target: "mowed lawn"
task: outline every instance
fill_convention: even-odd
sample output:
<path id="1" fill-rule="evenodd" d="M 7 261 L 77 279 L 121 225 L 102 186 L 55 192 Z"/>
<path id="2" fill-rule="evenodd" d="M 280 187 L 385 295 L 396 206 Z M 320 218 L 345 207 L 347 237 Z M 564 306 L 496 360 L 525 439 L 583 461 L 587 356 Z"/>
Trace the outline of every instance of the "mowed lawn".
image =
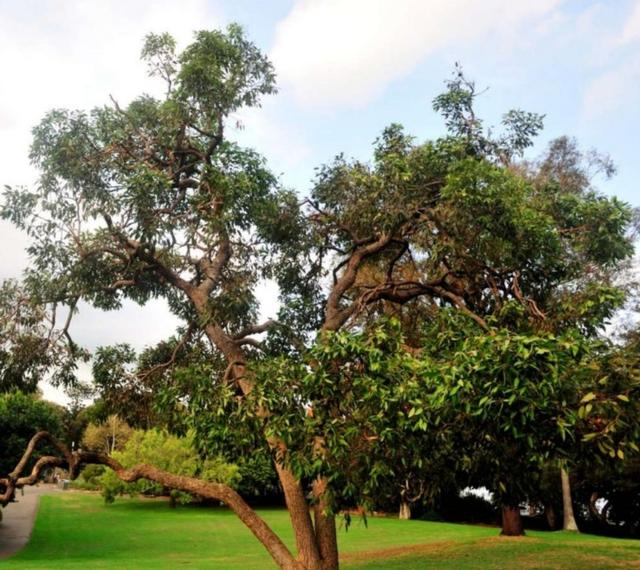
<path id="1" fill-rule="evenodd" d="M 31 541 L 25 549 L 15 556 L 0 563 L 0 570 L 55 569 L 173 569 L 177 568 L 262 570 L 274 567 L 266 552 L 230 511 L 223 508 L 183 507 L 171 510 L 165 501 L 121 498 L 112 505 L 104 505 L 101 496 L 72 492 L 43 497 Z M 526 537 L 513 539 L 498 537 L 498 528 L 415 521 L 401 521 L 391 518 L 368 518 L 368 526 L 355 517 L 350 529 L 339 529 L 342 564 L 343 568 L 373 569 L 489 569 L 518 568 L 573 569 L 640 568 L 640 541 L 611 539 L 563 533 L 530 532 Z M 261 510 L 262 515 L 291 545 L 291 536 L 286 510 Z"/>

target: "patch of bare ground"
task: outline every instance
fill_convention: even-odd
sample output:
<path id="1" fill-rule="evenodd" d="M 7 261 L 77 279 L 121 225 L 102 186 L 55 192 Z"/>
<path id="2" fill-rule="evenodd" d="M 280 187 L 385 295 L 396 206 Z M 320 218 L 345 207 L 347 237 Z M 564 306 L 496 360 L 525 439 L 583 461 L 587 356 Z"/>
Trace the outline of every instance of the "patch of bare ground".
<path id="1" fill-rule="evenodd" d="M 581 554 L 576 556 L 576 562 L 583 562 L 578 565 L 584 568 L 588 568 L 590 563 L 593 566 L 597 564 L 599 568 L 640 568 L 640 561 L 620 560 L 616 560 L 606 556 L 593 556 Z"/>
<path id="2" fill-rule="evenodd" d="M 439 555 L 452 550 L 460 546 L 460 543 L 453 541 L 437 541 L 431 543 L 398 547 L 377 550 L 361 551 L 341 554 L 341 561 L 347 562 L 363 562 L 375 559 L 393 558 L 412 555 Z"/>
<path id="3" fill-rule="evenodd" d="M 496 536 L 469 542 L 447 541 L 437 541 L 423 544 L 403 546 L 377 550 L 372 550 L 341 554 L 341 560 L 345 562 L 353 562 L 355 563 L 369 561 L 372 559 L 385 559 L 416 555 L 427 555 L 435 557 L 452 554 L 452 553 L 470 548 L 488 548 L 503 545 L 513 544 L 525 540 L 529 542 L 540 542 L 540 539 L 527 537 L 507 537 Z"/>
<path id="4" fill-rule="evenodd" d="M 526 542 L 530 544 L 542 542 L 541 538 L 536 538 L 525 535 L 523 536 L 502 536 L 498 535 L 496 536 L 488 537 L 477 540 L 473 543 L 474 547 L 493 547 L 497 545 L 507 545 L 522 542 Z"/>
<path id="5" fill-rule="evenodd" d="M 513 547 L 522 544 L 534 544 L 544 542 L 541 538 L 526 536 L 515 537 L 494 536 L 468 542 L 442 541 L 376 550 L 346 553 L 341 556 L 341 561 L 357 565 L 367 561 L 425 555 L 436 559 L 445 557 L 454 558 L 470 550 L 495 548 L 498 553 L 503 548 Z M 611 569 L 635 569 L 640 570 L 640 561 L 619 560 L 606 556 L 581 553 L 575 544 L 567 541 L 551 545 L 542 552 L 530 553 L 523 553 L 517 557 L 517 567 L 526 570 L 542 569 L 549 570 L 570 570 L 577 568 L 600 570 Z M 568 557 L 567 546 L 572 552 Z"/>
<path id="6" fill-rule="evenodd" d="M 558 560 L 554 560 L 555 557 L 552 552 L 548 552 L 543 555 L 537 554 L 524 555 L 518 558 L 518 567 L 522 569 L 531 569 L 531 570 L 543 568 L 546 570 L 568 570 L 571 568 L 597 569 L 601 570 L 610 569 L 627 569 L 640 568 L 640 562 L 636 561 L 630 561 L 618 560 L 605 556 L 575 553 L 571 557 L 571 567 L 567 563 L 567 552 L 557 552 Z"/>

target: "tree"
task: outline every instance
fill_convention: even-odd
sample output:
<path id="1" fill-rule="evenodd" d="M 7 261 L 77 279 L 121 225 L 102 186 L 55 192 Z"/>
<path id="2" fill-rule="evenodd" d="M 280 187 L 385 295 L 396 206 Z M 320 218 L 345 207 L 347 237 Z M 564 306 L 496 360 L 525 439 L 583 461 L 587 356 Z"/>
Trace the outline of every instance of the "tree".
<path id="1" fill-rule="evenodd" d="M 296 557 L 231 486 L 170 473 L 146 464 L 126 467 L 111 457 L 90 452 L 71 453 L 59 444 L 60 455 L 38 464 L 31 475 L 21 477 L 22 463 L 1 482 L 9 498 L 17 485 L 29 484 L 45 464 L 67 464 L 73 476 L 84 462 L 104 463 L 126 482 L 144 478 L 178 490 L 225 502 L 257 536 L 280 567 L 330 570 L 338 567 L 335 514 L 343 502 L 367 500 L 352 482 L 364 477 L 373 484 L 384 471 L 382 459 L 372 466 L 367 457 L 382 457 L 385 446 L 408 433 L 424 432 L 428 424 L 419 414 L 400 413 L 390 425 L 382 410 L 406 405 L 406 393 L 421 386 L 410 359 L 394 348 L 397 359 L 384 356 L 401 337 L 367 325 L 389 305 L 416 303 L 436 311 L 451 306 L 486 331 L 488 316 L 513 301 L 522 308 L 522 320 L 543 321 L 550 288 L 588 279 L 584 267 L 614 265 L 632 252 L 624 233 L 631 216 L 626 205 L 593 192 L 575 194 L 554 180 L 537 184 L 517 160 L 541 126 L 541 117 L 517 110 L 504 115 L 504 135 L 489 138 L 473 111 L 474 86 L 458 74 L 435 104 L 447 123 L 448 135 L 419 145 L 396 124 L 386 128 L 376 143 L 372 164 L 339 158 L 320 169 L 310 198 L 300 204 L 294 193 L 281 189 L 259 155 L 226 139 L 224 128 L 230 114 L 274 91 L 273 67 L 234 25 L 225 32 L 199 32 L 191 45 L 178 55 L 170 35 L 148 36 L 143 52 L 153 74 L 165 79 L 166 95 L 160 99 L 144 95 L 122 108 L 118 103 L 86 113 L 54 110 L 35 129 L 31 157 L 42 173 L 37 189 L 7 189 L 3 214 L 35 239 L 27 280 L 42 300 L 72 306 L 80 299 L 104 309 L 118 309 L 125 298 L 141 303 L 159 295 L 167 299 L 172 311 L 186 321 L 183 338 L 194 335 L 210 342 L 216 361 L 200 370 L 210 381 L 216 405 L 190 397 L 184 416 L 202 417 L 262 440 L 273 460 L 291 517 L 297 551 Z M 257 323 L 256 283 L 270 277 L 280 285 L 283 307 L 276 322 Z M 370 405 L 360 410 L 358 397 L 364 387 L 373 393 Z M 340 369 L 336 363 L 353 355 L 355 368 Z M 40 441 L 52 437 L 37 433 L 26 454 Z M 364 327 L 364 335 L 345 333 L 348 327 Z M 375 392 L 375 379 L 388 388 Z M 356 373 L 364 358 L 366 374 Z"/>
<path id="2" fill-rule="evenodd" d="M 9 473 L 18 463 L 35 431 L 42 430 L 58 436 L 63 436 L 63 409 L 59 406 L 41 399 L 36 395 L 29 395 L 18 392 L 0 394 L 0 432 L 2 436 L 0 440 L 0 473 Z M 34 453 L 26 467 L 31 468 L 36 460 L 42 455 L 55 450 L 50 448 L 46 448 Z"/>
<path id="3" fill-rule="evenodd" d="M 73 343 L 68 333 L 70 318 L 75 308 L 75 303 L 68 306 L 68 316 L 63 324 L 62 328 L 57 328 L 57 312 L 58 304 L 54 302 L 49 306 L 43 306 L 33 291 L 27 290 L 14 280 L 5 280 L 0 285 L 0 321 L 2 325 L 0 332 L 0 392 L 10 392 L 16 390 L 27 392 L 35 392 L 38 382 L 46 372 L 51 371 L 50 381 L 55 385 L 74 383 L 77 360 L 87 360 L 89 354 Z"/>
<path id="4" fill-rule="evenodd" d="M 82 440 L 82 447 L 88 450 L 99 452 L 109 455 L 115 451 L 119 451 L 123 449 L 132 434 L 132 430 L 128 424 L 115 415 L 110 415 L 105 422 L 98 424 L 94 424 L 90 423 L 85 430 Z"/>
<path id="5" fill-rule="evenodd" d="M 635 533 L 640 523 L 638 507 L 639 498 L 636 473 L 638 464 L 638 440 L 640 433 L 638 402 L 638 390 L 640 386 L 640 346 L 637 328 L 629 331 L 616 344 L 605 340 L 598 345 L 590 362 L 589 371 L 593 381 L 593 389 L 584 395 L 578 412 L 579 424 L 582 445 L 571 459 L 577 475 L 579 502 L 598 528 L 610 531 L 611 523 L 620 525 L 617 530 L 631 534 Z M 605 503 L 601 512 L 596 506 L 596 501 L 601 498 Z"/>
<path id="6" fill-rule="evenodd" d="M 523 534 L 520 511 L 521 506 L 537 489 L 545 465 L 554 458 L 573 449 L 575 442 L 574 415 L 581 395 L 572 374 L 584 359 L 585 349 L 579 336 L 567 335 L 558 338 L 550 334 L 524 335 L 514 333 L 504 328 L 494 328 L 489 335 L 470 332 L 460 336 L 459 344 L 450 347 L 451 353 L 441 349 L 434 355 L 442 380 L 436 389 L 433 407 L 442 410 L 439 419 L 449 425 L 449 429 L 460 432 L 467 445 L 460 450 L 460 461 L 468 463 L 474 485 L 490 488 L 502 509 L 503 521 L 502 533 L 506 535 Z"/>

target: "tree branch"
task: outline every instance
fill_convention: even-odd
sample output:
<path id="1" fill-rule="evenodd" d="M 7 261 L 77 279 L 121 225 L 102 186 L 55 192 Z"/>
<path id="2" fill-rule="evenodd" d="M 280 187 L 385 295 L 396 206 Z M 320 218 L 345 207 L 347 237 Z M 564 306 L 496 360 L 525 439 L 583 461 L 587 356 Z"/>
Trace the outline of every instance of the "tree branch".
<path id="1" fill-rule="evenodd" d="M 32 437 L 20 461 L 8 477 L 0 479 L 0 485 L 6 488 L 0 499 L 0 504 L 5 505 L 13 499 L 16 488 L 34 484 L 38 479 L 42 471 L 47 467 L 55 466 L 59 467 L 68 466 L 71 478 L 75 478 L 78 474 L 80 466 L 84 464 L 102 464 L 113 470 L 120 480 L 129 483 L 142 479 L 147 479 L 161 484 L 166 487 L 182 491 L 205 498 L 221 501 L 227 504 L 265 547 L 279 567 L 288 570 L 302 570 L 301 566 L 295 559 L 285 544 L 266 523 L 244 500 L 235 490 L 225 484 L 206 481 L 191 477 L 176 475 L 156 468 L 150 465 L 142 464 L 126 469 L 115 459 L 105 454 L 90 452 L 80 452 L 70 453 L 68 449 L 48 432 L 38 432 Z M 65 457 L 46 456 L 39 458 L 29 476 L 19 477 L 33 453 L 37 444 L 44 440 L 49 440 Z"/>
<path id="2" fill-rule="evenodd" d="M 263 323 L 247 326 L 234 336 L 234 340 L 239 340 L 251 335 L 258 334 L 265 332 L 277 325 L 277 320 L 269 319 Z"/>

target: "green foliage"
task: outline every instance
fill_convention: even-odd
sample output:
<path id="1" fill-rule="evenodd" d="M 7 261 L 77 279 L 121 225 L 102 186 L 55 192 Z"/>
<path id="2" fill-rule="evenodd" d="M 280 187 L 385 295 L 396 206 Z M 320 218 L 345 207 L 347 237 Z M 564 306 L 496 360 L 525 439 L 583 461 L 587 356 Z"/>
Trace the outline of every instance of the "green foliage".
<path id="1" fill-rule="evenodd" d="M 227 463 L 219 457 L 212 457 L 202 460 L 194 450 L 192 434 L 185 437 L 177 437 L 158 430 L 136 430 L 128 440 L 123 450 L 115 452 L 111 455 L 126 468 L 139 464 L 149 464 L 173 474 L 201 478 L 205 480 L 225 483 L 235 487 L 239 479 L 237 466 Z M 98 479 L 106 502 L 113 502 L 118 494 L 130 494 L 169 495 L 173 502 L 186 503 L 191 502 L 192 497 L 185 493 L 164 489 L 162 485 L 143 479 L 133 483 L 123 483 L 112 470 L 108 470 Z"/>
<path id="2" fill-rule="evenodd" d="M 636 456 L 640 450 L 638 443 L 640 439 L 640 426 L 638 419 L 640 412 L 640 345 L 632 335 L 626 342 L 619 345 L 604 342 L 596 346 L 588 367 L 582 372 L 590 384 L 588 389 L 583 386 L 581 398 L 576 412 L 578 425 L 584 446 L 578 455 L 577 461 L 588 459 L 592 462 L 602 462 L 602 457 L 607 457 L 615 462 Z"/>
<path id="3" fill-rule="evenodd" d="M 543 128 L 543 116 L 538 114 L 515 109 L 505 113 L 502 120 L 503 134 L 497 138 L 492 138 L 484 133 L 482 120 L 477 117 L 474 110 L 474 105 L 477 94 L 475 83 L 467 79 L 464 74 L 461 66 L 457 64 L 452 79 L 446 82 L 447 90 L 433 100 L 433 108 L 443 116 L 449 133 L 464 142 L 471 152 L 491 156 L 500 161 L 509 161 L 515 156 L 522 155 L 523 151 L 532 145 L 532 141 Z"/>
<path id="4" fill-rule="evenodd" d="M 178 97 L 212 123 L 221 115 L 227 115 L 243 106 L 255 106 L 263 95 L 275 92 L 275 73 L 272 65 L 256 46 L 246 40 L 240 26 L 232 23 L 225 33 L 218 31 L 201 31 L 196 34 L 196 39 L 180 56 L 180 68 L 176 76 Z M 158 51 L 150 47 L 149 38 L 144 48 L 155 55 Z"/>
<path id="5" fill-rule="evenodd" d="M 193 262 L 187 251 L 201 251 L 210 259 L 221 240 L 233 241 L 234 263 L 228 266 L 217 289 L 217 296 L 209 299 L 208 317 L 228 321 L 234 330 L 253 321 L 258 306 L 252 290 L 258 279 L 271 270 L 278 258 L 273 245 L 295 234 L 286 230 L 287 216 L 296 200 L 292 192 L 281 190 L 260 156 L 222 137 L 227 117 L 242 106 L 258 104 L 261 97 L 274 91 L 273 67 L 235 24 L 226 31 L 198 32 L 193 43 L 180 54 L 174 54 L 175 42 L 167 35 L 149 35 L 142 56 L 150 63 L 152 74 L 162 76 L 169 86 L 164 100 L 141 96 L 122 109 L 118 104 L 86 111 L 52 110 L 35 129 L 31 157 L 41 171 L 40 185 L 31 192 L 19 187 L 6 189 L 2 215 L 34 237 L 27 281 L 40 300 L 73 299 L 78 296 L 100 308 L 117 309 L 124 296 L 142 304 L 153 296 L 166 296 L 174 313 L 191 320 L 194 312 L 170 286 L 169 273 L 204 279 L 203 266 Z M 124 235 L 138 243 L 136 252 L 121 253 Z M 297 223 L 295 210 L 289 223 Z"/>
<path id="6" fill-rule="evenodd" d="M 35 392 L 38 382 L 47 371 L 52 370 L 49 380 L 55 385 L 72 385 L 75 381 L 76 361 L 88 359 L 88 353 L 77 346 L 65 336 L 64 331 L 56 329 L 56 308 L 42 305 L 37 297 L 32 297 L 34 292 L 12 280 L 5 280 L 0 283 L 0 321 L 2 325 L 0 332 L 0 392 L 10 392 L 16 390 L 27 392 Z"/>
<path id="7" fill-rule="evenodd" d="M 29 395 L 18 392 L 0 394 L 0 432 L 2 436 L 0 440 L 0 474 L 9 474 L 16 466 L 24 452 L 30 439 L 39 431 L 47 431 L 60 438 L 63 434 L 63 409 L 58 405 L 45 401 L 34 395 Z M 32 456 L 27 469 L 31 469 L 32 465 L 41 456 L 55 452 L 48 446 L 41 445 Z"/>
<path id="8" fill-rule="evenodd" d="M 87 490 L 94 491 L 101 490 L 101 479 L 104 475 L 106 470 L 105 466 L 92 464 L 84 467 L 77 478 L 70 482 L 72 488 L 82 490 Z"/>
<path id="9" fill-rule="evenodd" d="M 577 406 L 578 392 L 575 380 L 575 372 L 584 356 L 586 348 L 580 338 L 575 335 L 556 336 L 552 334 L 522 335 L 499 329 L 489 334 L 478 334 L 465 338 L 452 354 L 441 354 L 438 364 L 442 380 L 437 389 L 432 403 L 443 412 L 439 421 L 443 423 L 455 422 L 454 430 L 461 430 L 466 443 L 460 450 L 459 460 L 473 473 L 476 484 L 485 485 L 498 495 L 502 503 L 516 505 L 535 488 L 537 474 L 547 461 L 575 447 L 575 433 L 571 414 Z"/>

